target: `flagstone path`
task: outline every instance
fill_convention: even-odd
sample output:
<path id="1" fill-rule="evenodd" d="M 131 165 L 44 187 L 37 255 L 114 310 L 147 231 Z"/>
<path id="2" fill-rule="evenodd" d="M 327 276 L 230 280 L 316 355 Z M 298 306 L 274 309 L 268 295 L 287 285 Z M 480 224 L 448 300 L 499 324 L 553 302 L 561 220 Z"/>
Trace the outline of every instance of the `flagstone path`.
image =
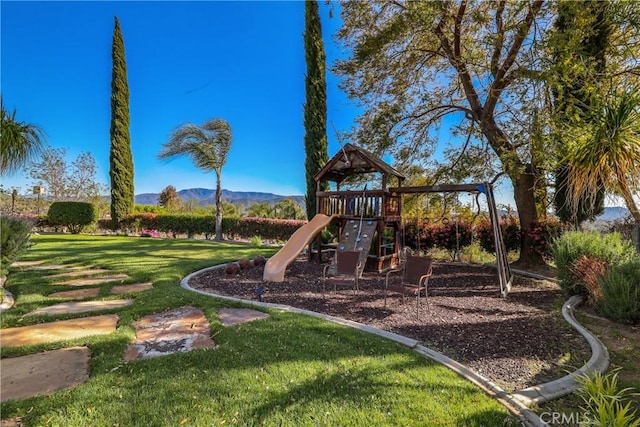
<path id="1" fill-rule="evenodd" d="M 111 290 L 111 294 L 121 294 L 135 292 L 139 292 L 149 290 L 153 288 L 153 284 L 150 282 L 145 282 L 147 283 L 142 283 L 127 285 L 114 286 Z"/>
<path id="2" fill-rule="evenodd" d="M 187 352 L 193 349 L 215 347 L 215 343 L 210 336 L 210 325 L 202 311 L 190 306 L 186 306 L 162 313 L 144 317 L 133 324 L 136 331 L 136 340 L 126 348 L 124 359 L 128 361 L 156 357 L 179 352 Z"/>
<path id="3" fill-rule="evenodd" d="M 126 274 L 120 273 L 122 274 L 115 274 L 111 275 L 103 276 L 99 278 L 81 278 L 73 279 L 61 282 L 54 283 L 54 285 L 82 286 L 88 286 L 113 282 L 121 282 L 130 277 Z"/>
<path id="4" fill-rule="evenodd" d="M 88 336 L 95 335 L 108 334 L 115 331 L 118 319 L 116 314 L 96 316 L 38 324 L 27 326 L 3 329 L 0 330 L 0 348 L 13 347 L 68 340 Z"/>
<path id="5" fill-rule="evenodd" d="M 43 276 L 43 278 L 47 279 L 60 278 L 69 277 L 82 276 L 86 276 L 109 272 L 110 270 L 98 268 L 99 269 L 76 270 L 68 272 L 49 275 Z"/>
<path id="6" fill-rule="evenodd" d="M 0 391 L 1 401 L 25 398 L 50 393 L 80 384 L 88 379 L 90 351 L 87 347 L 73 347 L 0 360 Z M 215 347 L 215 342 L 211 338 L 210 324 L 202 311 L 187 305 L 170 311 L 146 316 L 132 324 L 136 330 L 136 340 L 125 350 L 124 361 L 143 359 L 198 349 Z M 113 333 L 116 329 L 119 317 L 116 313 L 10 328 L 0 330 L 0 348 L 6 348 L 69 340 L 87 336 Z M 77 277 L 63 282 L 55 282 L 50 285 L 86 286 L 121 281 L 130 277 L 125 274 L 115 274 L 98 277 L 79 277 L 105 273 L 109 270 L 95 269 L 90 266 L 44 265 L 40 262 L 13 263 L 13 266 L 37 271 L 62 270 L 66 272 L 43 277 L 50 279 Z M 133 298 L 120 300 L 65 302 L 37 309 L 25 316 L 66 314 L 121 308 L 134 303 Z M 219 310 L 219 320 L 224 327 L 266 318 L 267 314 L 256 310 L 229 308 Z M 93 298 L 99 296 L 100 288 L 87 288 L 53 293 L 47 298 L 68 298 L 72 299 Z M 112 286 L 110 294 L 119 294 L 145 291 L 154 288 L 151 282 Z M 2 420 L 0 425 L 5 426 L 16 420 Z"/>
<path id="7" fill-rule="evenodd" d="M 71 387 L 82 383 L 88 379 L 90 351 L 88 347 L 72 347 L 13 358 L 0 359 L 0 379 L 1 389 L 0 402 L 45 394 L 49 394 L 61 389 Z"/>
<path id="8" fill-rule="evenodd" d="M 25 315 L 27 316 L 50 315 L 69 314 L 82 313 L 101 310 L 105 310 L 121 308 L 132 304 L 135 301 L 132 299 L 122 299 L 118 300 L 91 301 L 75 302 L 66 302 L 40 308 Z"/>
<path id="9" fill-rule="evenodd" d="M 87 289 L 82 289 L 67 291 L 58 292 L 54 293 L 48 295 L 47 298 L 60 298 L 79 299 L 98 296 L 100 289 L 98 288 L 85 288 Z"/>

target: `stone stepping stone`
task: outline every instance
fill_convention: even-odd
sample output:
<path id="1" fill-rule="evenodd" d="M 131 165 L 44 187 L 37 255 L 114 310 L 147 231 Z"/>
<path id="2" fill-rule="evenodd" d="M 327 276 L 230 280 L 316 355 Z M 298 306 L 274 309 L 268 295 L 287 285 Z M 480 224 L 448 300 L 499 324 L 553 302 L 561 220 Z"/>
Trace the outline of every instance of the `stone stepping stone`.
<path id="1" fill-rule="evenodd" d="M 10 267 L 17 267 L 15 268 L 22 267 L 30 267 L 42 264 L 46 262 L 45 260 L 40 260 L 38 261 L 17 261 L 12 263 Z"/>
<path id="2" fill-rule="evenodd" d="M 132 304 L 135 301 L 132 299 L 125 299 L 121 300 L 88 301 L 78 302 L 66 302 L 40 308 L 27 314 L 26 316 L 49 315 L 69 314 L 82 313 L 93 311 L 115 309 L 125 307 Z"/>
<path id="3" fill-rule="evenodd" d="M 145 282 L 147 283 L 142 283 L 127 285 L 114 286 L 111 290 L 111 294 L 121 294 L 133 292 L 139 292 L 149 290 L 153 288 L 153 284 L 150 282 Z"/>
<path id="4" fill-rule="evenodd" d="M 42 271 L 55 270 L 60 270 L 62 269 L 67 270 L 82 269 L 86 267 L 71 267 L 67 265 L 56 264 L 52 264 L 50 265 L 38 265 L 26 268 L 28 269 L 26 270 Z"/>
<path id="5" fill-rule="evenodd" d="M 100 289 L 98 288 L 88 288 L 86 289 L 82 289 L 67 291 L 53 293 L 46 296 L 49 298 L 58 298 L 79 299 L 93 297 L 97 297 L 99 293 Z"/>
<path id="6" fill-rule="evenodd" d="M 232 326 L 238 324 L 247 323 L 252 321 L 264 319 L 269 317 L 268 314 L 256 310 L 240 308 L 224 308 L 219 310 L 218 315 L 219 319 L 223 326 Z"/>
<path id="7" fill-rule="evenodd" d="M 215 343 L 210 336 L 210 325 L 202 311 L 190 306 L 185 306 L 167 312 L 146 316 L 133 323 L 136 333 L 136 340 L 126 348 L 124 357 L 125 361 L 150 358 L 190 351 L 194 349 L 215 347 Z"/>
<path id="8" fill-rule="evenodd" d="M 79 276 L 86 276 L 110 272 L 106 269 L 88 269 L 86 270 L 77 270 L 64 273 L 43 276 L 43 278 L 50 279 L 55 278 L 59 278 Z"/>
<path id="9" fill-rule="evenodd" d="M 73 347 L 24 356 L 5 359 L 0 359 L 0 401 L 4 401 L 27 398 L 39 395 L 50 394 L 56 391 L 78 385 L 86 381 L 89 377 L 89 367 L 90 351 L 88 347 Z"/>
<path id="10" fill-rule="evenodd" d="M 55 283 L 55 285 L 85 286 L 97 285 L 116 281 L 120 282 L 130 277 L 126 274 L 122 273 L 123 274 L 115 274 L 101 277 L 97 278 L 85 278 L 73 279 L 62 282 Z"/>
<path id="11" fill-rule="evenodd" d="M 111 333 L 115 331 L 119 317 L 115 314 L 88 317 L 77 319 L 66 320 L 20 327 L 4 329 L 0 329 L 0 348 L 5 347 L 14 347 L 67 340 L 94 335 L 102 335 Z"/>

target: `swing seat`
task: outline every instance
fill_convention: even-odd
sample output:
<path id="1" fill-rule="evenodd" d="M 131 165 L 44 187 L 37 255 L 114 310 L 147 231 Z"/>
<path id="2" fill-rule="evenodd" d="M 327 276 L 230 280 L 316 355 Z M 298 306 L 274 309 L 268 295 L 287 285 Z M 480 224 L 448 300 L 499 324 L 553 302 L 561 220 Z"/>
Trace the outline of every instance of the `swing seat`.
<path id="1" fill-rule="evenodd" d="M 432 258 L 421 256 L 407 255 L 400 269 L 391 270 L 387 273 L 385 278 L 384 301 L 385 309 L 387 305 L 387 295 L 389 291 L 396 292 L 402 294 L 403 303 L 406 295 L 411 295 L 416 297 L 416 316 L 419 316 L 420 297 L 423 293 L 428 311 L 428 281 L 432 274 Z M 395 273 L 402 273 L 402 278 L 400 283 L 394 283 L 390 284 L 390 276 Z"/>

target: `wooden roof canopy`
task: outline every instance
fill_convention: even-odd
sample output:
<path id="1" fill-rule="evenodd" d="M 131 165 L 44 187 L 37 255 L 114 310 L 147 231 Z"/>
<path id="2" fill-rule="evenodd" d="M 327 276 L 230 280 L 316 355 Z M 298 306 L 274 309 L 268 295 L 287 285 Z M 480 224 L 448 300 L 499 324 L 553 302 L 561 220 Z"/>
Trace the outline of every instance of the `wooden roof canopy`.
<path id="1" fill-rule="evenodd" d="M 389 165 L 373 154 L 348 142 L 333 158 L 329 160 L 325 166 L 316 174 L 314 178 L 316 182 L 329 181 L 340 183 L 350 176 L 368 173 L 382 173 L 384 183 L 386 176 L 393 176 L 397 178 L 399 185 L 406 177 Z"/>

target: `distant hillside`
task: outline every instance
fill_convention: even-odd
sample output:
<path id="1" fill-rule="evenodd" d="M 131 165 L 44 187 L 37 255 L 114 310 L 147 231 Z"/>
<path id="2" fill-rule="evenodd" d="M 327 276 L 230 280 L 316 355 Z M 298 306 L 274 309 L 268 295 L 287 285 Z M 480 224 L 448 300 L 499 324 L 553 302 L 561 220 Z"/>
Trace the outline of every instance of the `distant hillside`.
<path id="1" fill-rule="evenodd" d="M 291 198 L 299 204 L 305 210 L 305 200 L 304 196 L 286 196 L 270 193 L 233 191 L 222 189 L 222 201 L 228 202 L 245 209 L 254 204 L 266 202 L 273 205 L 284 199 Z M 196 199 L 200 205 L 215 205 L 215 189 L 193 188 L 181 190 L 178 193 L 182 200 Z M 159 193 L 143 193 L 135 196 L 135 204 L 155 205 L 158 203 Z"/>
<path id="2" fill-rule="evenodd" d="M 598 221 L 604 221 L 608 222 L 622 219 L 629 215 L 629 211 L 623 207 L 605 207 L 603 213 L 595 219 Z"/>

